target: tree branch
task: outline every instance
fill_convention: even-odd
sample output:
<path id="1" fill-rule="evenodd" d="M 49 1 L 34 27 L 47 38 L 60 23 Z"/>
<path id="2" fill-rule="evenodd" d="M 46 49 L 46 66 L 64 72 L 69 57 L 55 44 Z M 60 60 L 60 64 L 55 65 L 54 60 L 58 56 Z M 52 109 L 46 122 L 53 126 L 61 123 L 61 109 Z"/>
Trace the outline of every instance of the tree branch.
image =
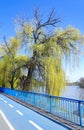
<path id="1" fill-rule="evenodd" d="M 4 35 L 3 40 L 4 38 L 4 42 L 9 52 L 12 56 L 13 58 L 14 56 L 8 45 L 7 40 L 6 42 L 6 37 Z"/>

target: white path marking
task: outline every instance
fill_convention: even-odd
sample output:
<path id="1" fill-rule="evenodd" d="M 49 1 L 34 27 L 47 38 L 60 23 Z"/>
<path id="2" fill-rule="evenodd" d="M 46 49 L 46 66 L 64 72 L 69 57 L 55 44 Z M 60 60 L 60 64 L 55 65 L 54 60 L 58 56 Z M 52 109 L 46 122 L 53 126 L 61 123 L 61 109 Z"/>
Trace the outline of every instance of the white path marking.
<path id="1" fill-rule="evenodd" d="M 12 108 L 15 107 L 11 104 L 7 104 Z"/>
<path id="2" fill-rule="evenodd" d="M 18 110 L 16 110 L 17 113 L 21 115 L 23 115 L 23 113 Z"/>
<path id="3" fill-rule="evenodd" d="M 4 119 L 10 129 L 11 130 L 16 130 L 14 128 L 10 123 L 2 111 L 0 109 L 0 113 Z"/>
<path id="4" fill-rule="evenodd" d="M 2 101 L 3 99 L 4 98 L 0 98 Z"/>
<path id="5" fill-rule="evenodd" d="M 42 128 L 32 121 L 30 119 L 29 122 L 30 123 L 39 130 L 44 130 Z"/>
<path id="6" fill-rule="evenodd" d="M 5 101 L 4 99 L 4 103 L 7 103 L 6 99 Z"/>

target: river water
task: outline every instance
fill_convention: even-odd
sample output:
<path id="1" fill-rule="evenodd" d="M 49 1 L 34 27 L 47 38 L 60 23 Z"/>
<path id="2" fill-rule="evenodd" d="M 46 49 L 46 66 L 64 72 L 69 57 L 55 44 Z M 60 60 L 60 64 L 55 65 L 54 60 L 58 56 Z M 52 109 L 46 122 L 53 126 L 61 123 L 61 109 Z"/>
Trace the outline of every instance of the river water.
<path id="1" fill-rule="evenodd" d="M 74 99 L 84 100 L 84 88 L 80 88 L 79 86 L 66 86 L 64 90 L 63 90 L 61 95 L 60 96 L 62 97 Z M 44 93 L 45 95 L 46 91 L 45 87 L 40 86 L 37 91 L 35 90 L 37 89 L 33 90 L 33 91 L 43 93 Z"/>
<path id="2" fill-rule="evenodd" d="M 80 88 L 79 86 L 67 86 L 63 92 L 62 91 L 62 96 L 65 97 L 69 98 L 76 99 L 84 100 L 84 88 Z"/>

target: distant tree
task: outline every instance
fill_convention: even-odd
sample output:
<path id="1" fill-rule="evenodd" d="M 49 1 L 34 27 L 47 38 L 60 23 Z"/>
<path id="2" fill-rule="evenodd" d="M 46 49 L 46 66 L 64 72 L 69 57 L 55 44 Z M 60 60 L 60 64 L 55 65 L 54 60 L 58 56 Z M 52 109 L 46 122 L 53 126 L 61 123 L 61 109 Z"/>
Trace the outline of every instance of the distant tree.
<path id="1" fill-rule="evenodd" d="M 84 77 L 81 77 L 79 80 L 79 85 L 80 87 L 84 87 Z"/>

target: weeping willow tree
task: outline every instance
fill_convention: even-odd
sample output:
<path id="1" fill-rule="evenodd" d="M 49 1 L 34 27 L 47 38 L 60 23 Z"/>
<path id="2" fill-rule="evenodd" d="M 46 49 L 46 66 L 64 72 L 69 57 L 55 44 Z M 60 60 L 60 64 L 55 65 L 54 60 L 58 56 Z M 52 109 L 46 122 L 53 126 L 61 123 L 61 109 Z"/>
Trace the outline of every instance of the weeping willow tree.
<path id="1" fill-rule="evenodd" d="M 34 15 L 34 19 L 30 21 L 28 21 L 18 18 L 17 21 L 17 36 L 20 41 L 22 46 L 26 45 L 26 50 L 28 50 L 28 53 L 31 49 L 31 54 L 28 59 L 28 60 L 25 65 L 27 69 L 27 74 L 24 80 L 23 89 L 24 90 L 31 90 L 32 88 L 31 89 L 32 80 L 35 79 L 39 81 L 42 81 L 46 87 L 47 94 L 48 93 L 54 95 L 60 95 L 61 91 L 64 87 L 66 82 L 65 83 L 66 78 L 65 77 L 65 73 L 62 67 L 62 63 L 64 55 L 68 57 L 72 54 L 74 54 L 78 53 L 78 48 L 80 45 L 81 40 L 81 36 L 80 32 L 76 29 L 72 27 L 68 27 L 65 29 L 57 28 L 57 24 L 60 22 L 60 18 L 57 18 L 55 14 L 55 10 L 51 10 L 51 11 L 46 19 L 43 19 L 42 15 L 39 15 L 38 10 L 35 10 Z M 18 69 L 21 67 L 19 67 L 15 69 L 14 72 Z"/>
<path id="2" fill-rule="evenodd" d="M 46 92 L 53 95 L 60 95 L 63 88 L 65 87 L 66 83 L 66 76 L 62 66 L 62 62 L 64 58 L 64 56 L 69 57 L 72 55 L 77 55 L 80 49 L 80 44 L 82 40 L 82 37 L 78 29 L 74 28 L 75 27 L 70 26 L 65 29 L 59 28 L 57 26 L 60 21 L 60 18 L 57 18 L 55 14 L 55 10 L 51 10 L 51 11 L 46 19 L 43 19 L 42 15 L 39 15 L 39 11 L 35 10 L 34 15 L 34 19 L 30 21 L 27 21 L 19 18 L 17 23 L 17 28 L 16 37 L 10 38 L 8 42 L 4 37 L 4 44 L 1 48 L 2 57 L 3 57 L 0 61 L 0 73 L 3 75 L 0 75 L 0 84 L 3 86 L 9 86 L 13 89 L 18 83 L 19 80 L 21 83 L 23 91 L 24 90 L 32 90 L 32 86 L 39 84 L 41 87 L 41 85 L 46 87 Z M 25 52 L 25 50 L 28 52 L 26 56 L 20 55 L 18 55 L 19 50 Z M 31 55 L 30 53 L 31 50 Z"/>
<path id="3" fill-rule="evenodd" d="M 2 58 L 0 60 L 0 74 L 1 72 L 0 79 L 0 85 L 6 87 L 11 87 L 12 89 L 16 87 L 18 87 L 19 83 L 19 78 L 21 75 L 22 74 L 21 69 L 19 69 L 15 72 L 14 73 L 15 68 L 19 66 L 20 65 L 24 65 L 22 64 L 26 62 L 26 59 L 28 62 L 28 58 L 25 56 L 18 56 L 18 51 L 20 43 L 19 39 L 18 39 L 15 37 L 10 38 L 8 41 L 7 41 L 5 37 L 4 36 L 4 41 L 2 45 L 0 47 L 0 53 L 2 56 Z"/>

